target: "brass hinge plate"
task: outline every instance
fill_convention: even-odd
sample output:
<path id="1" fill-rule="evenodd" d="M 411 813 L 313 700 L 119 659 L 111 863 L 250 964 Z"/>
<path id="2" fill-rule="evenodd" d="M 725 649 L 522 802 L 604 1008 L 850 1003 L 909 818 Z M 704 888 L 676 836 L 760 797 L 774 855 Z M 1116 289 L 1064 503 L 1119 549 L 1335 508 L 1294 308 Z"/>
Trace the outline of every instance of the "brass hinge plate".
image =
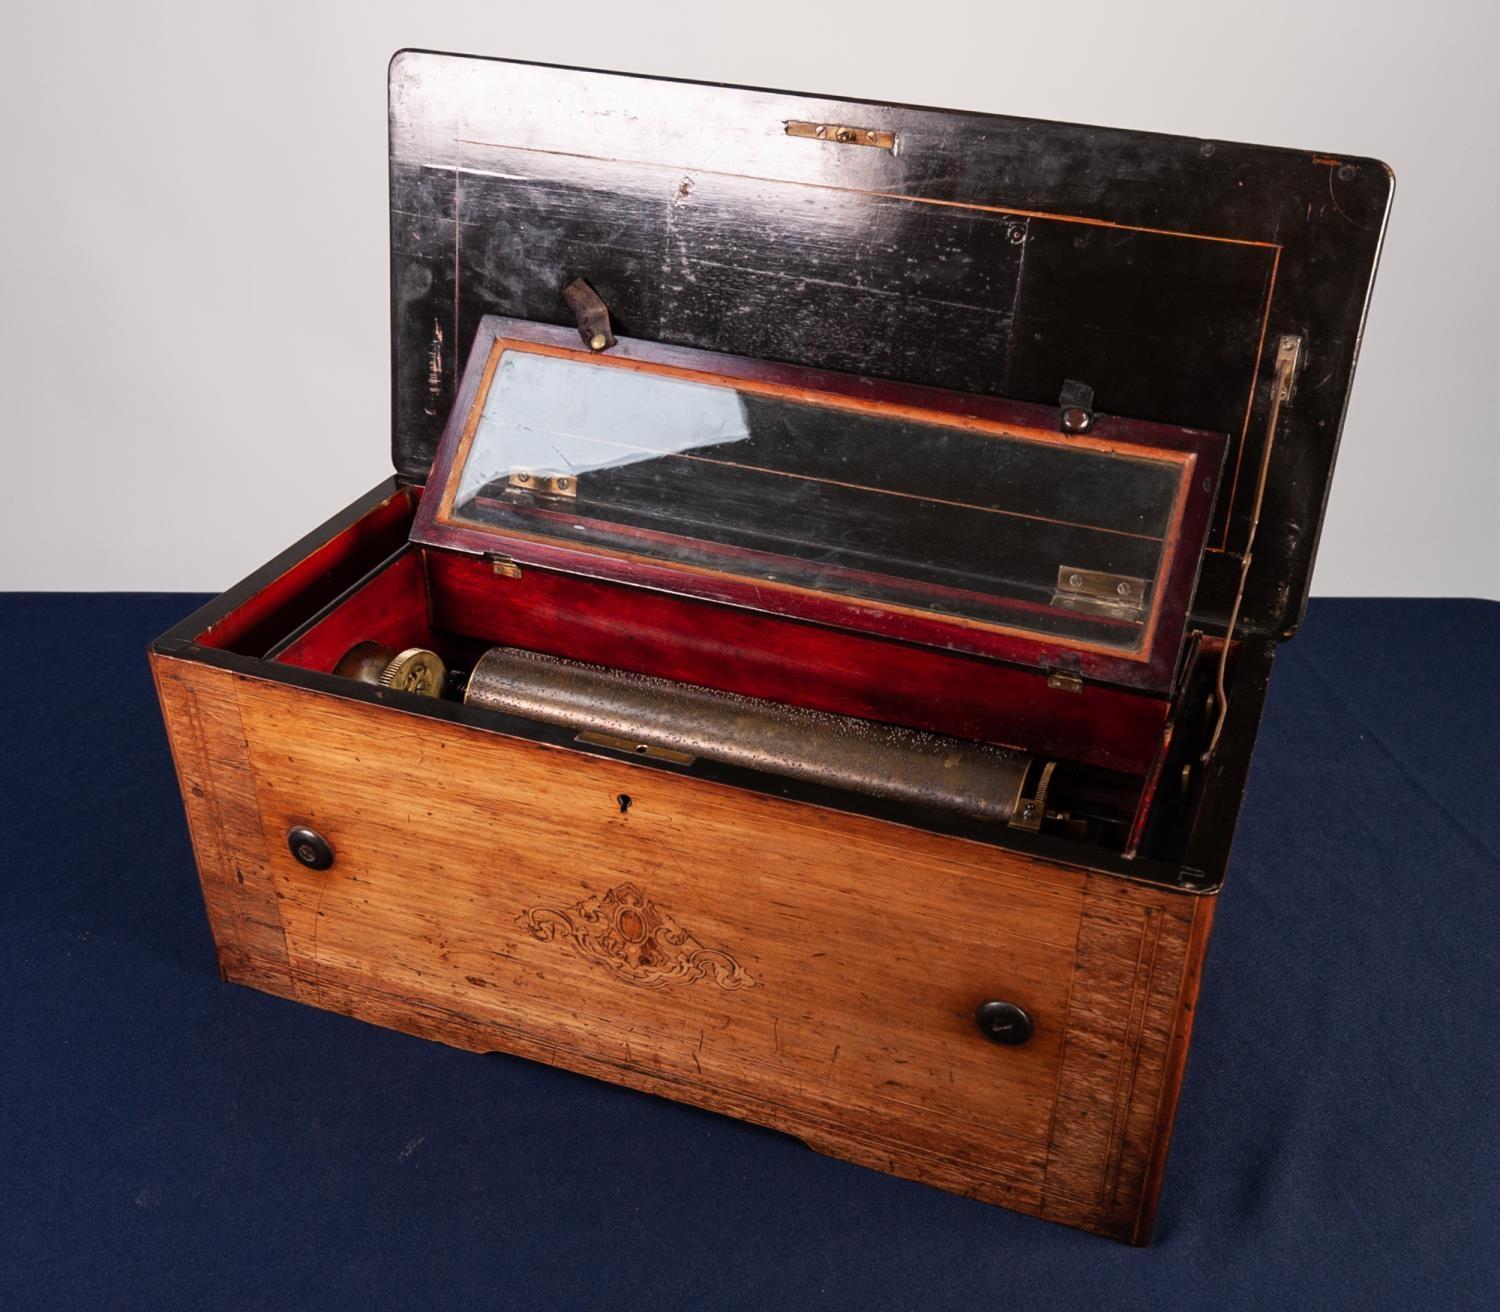
<path id="1" fill-rule="evenodd" d="M 1073 693 L 1078 693 L 1082 691 L 1084 681 L 1079 674 L 1064 670 L 1054 669 L 1047 672 L 1047 686 L 1053 689 Z"/>
<path id="2" fill-rule="evenodd" d="M 1148 582 L 1144 579 L 1065 566 L 1058 569 L 1056 589 L 1051 602 L 1053 606 L 1079 612 L 1103 615 L 1114 618 L 1138 620 L 1143 615 Z"/>
<path id="3" fill-rule="evenodd" d="M 892 131 L 873 128 L 793 120 L 785 121 L 785 133 L 789 136 L 849 145 L 872 147 L 894 152 L 896 144 L 896 134 Z"/>
<path id="4" fill-rule="evenodd" d="M 577 498 L 577 478 L 567 475 L 546 476 L 534 474 L 527 471 L 515 471 L 508 476 L 508 485 L 513 488 L 540 495 Z"/>

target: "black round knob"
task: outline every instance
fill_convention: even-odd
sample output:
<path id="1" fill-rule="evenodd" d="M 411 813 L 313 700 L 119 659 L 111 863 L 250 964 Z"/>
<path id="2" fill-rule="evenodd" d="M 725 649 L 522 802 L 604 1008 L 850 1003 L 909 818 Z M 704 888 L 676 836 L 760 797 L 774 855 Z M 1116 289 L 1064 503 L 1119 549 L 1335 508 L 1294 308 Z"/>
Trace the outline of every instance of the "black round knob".
<path id="1" fill-rule="evenodd" d="M 1063 431 L 1072 434 L 1088 433 L 1092 426 L 1092 417 L 1086 408 L 1075 406 L 1070 406 L 1063 409 L 1061 417 Z"/>
<path id="2" fill-rule="evenodd" d="M 313 870 L 326 870 L 334 864 L 334 850 L 327 840 L 320 834 L 308 827 L 300 826 L 287 831 L 287 844 L 291 853 L 298 862 Z"/>
<path id="3" fill-rule="evenodd" d="M 992 1000 L 983 1002 L 976 1009 L 975 1020 L 980 1033 L 990 1041 L 1000 1045 L 1015 1046 L 1024 1044 L 1031 1038 L 1034 1028 L 1031 1018 L 1022 1008 L 1010 1002 Z"/>

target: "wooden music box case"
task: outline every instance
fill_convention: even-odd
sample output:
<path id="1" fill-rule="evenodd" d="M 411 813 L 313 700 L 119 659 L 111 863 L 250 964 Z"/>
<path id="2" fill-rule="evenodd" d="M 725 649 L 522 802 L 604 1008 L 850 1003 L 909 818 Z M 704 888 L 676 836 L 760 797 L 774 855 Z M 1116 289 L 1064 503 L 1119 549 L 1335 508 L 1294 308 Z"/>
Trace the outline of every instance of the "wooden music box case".
<path id="1" fill-rule="evenodd" d="M 1379 162 L 1212 141 L 410 52 L 389 70 L 394 476 L 158 641 L 151 655 L 224 978 L 468 1049 L 515 1053 L 771 1126 L 848 1160 L 1135 1243 L 1150 1238 L 1212 920 L 1276 649 L 1299 623 L 1393 183 Z"/>

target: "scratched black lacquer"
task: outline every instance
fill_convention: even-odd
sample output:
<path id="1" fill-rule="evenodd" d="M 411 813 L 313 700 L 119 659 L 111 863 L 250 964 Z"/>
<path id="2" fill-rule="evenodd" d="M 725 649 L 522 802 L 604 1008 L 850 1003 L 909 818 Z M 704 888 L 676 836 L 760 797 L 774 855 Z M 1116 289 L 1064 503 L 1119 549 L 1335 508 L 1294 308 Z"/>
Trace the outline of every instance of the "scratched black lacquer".
<path id="1" fill-rule="evenodd" d="M 1222 626 L 1233 600 L 1265 425 L 1277 337 L 1303 337 L 1305 362 L 1294 404 L 1284 413 L 1240 629 L 1281 635 L 1299 623 L 1392 187 L 1389 169 L 1373 160 L 1182 137 L 405 51 L 391 65 L 393 456 L 402 476 L 424 479 L 481 315 L 571 323 L 560 289 L 581 276 L 607 301 L 618 333 L 679 345 L 1041 403 L 1055 402 L 1066 377 L 1090 383 L 1100 412 L 1229 433 L 1232 441 L 1194 616 Z M 787 134 L 787 121 L 857 125 L 895 133 L 891 150 Z"/>

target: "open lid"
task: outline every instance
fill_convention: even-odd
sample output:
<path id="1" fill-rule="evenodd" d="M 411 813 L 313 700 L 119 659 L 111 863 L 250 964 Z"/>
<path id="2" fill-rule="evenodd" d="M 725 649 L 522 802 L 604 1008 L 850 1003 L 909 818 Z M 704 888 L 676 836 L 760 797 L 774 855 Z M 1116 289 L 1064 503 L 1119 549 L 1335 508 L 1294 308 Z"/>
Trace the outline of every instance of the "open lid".
<path id="1" fill-rule="evenodd" d="M 411 536 L 420 542 L 674 592 L 1161 692 L 1171 683 L 1224 450 L 1223 436 L 1116 419 L 1101 419 L 1085 432 L 1060 432 L 1055 410 L 651 343 L 617 340 L 606 350 L 589 350 L 573 330 L 488 316 L 481 323 Z"/>
<path id="2" fill-rule="evenodd" d="M 1278 340 L 1300 339 L 1303 365 L 1294 400 L 1282 409 L 1240 627 L 1289 634 L 1302 612 L 1392 185 L 1388 169 L 1370 160 L 1176 137 L 406 51 L 390 68 L 394 464 L 404 478 L 426 480 L 474 338 L 486 313 L 557 324 L 570 321 L 559 289 L 581 276 L 609 303 L 618 331 L 632 339 L 1054 407 L 1065 378 L 1089 383 L 1101 411 L 1230 435 L 1222 486 L 1210 516 L 1193 620 L 1222 630 L 1235 598 L 1270 412 Z"/>

